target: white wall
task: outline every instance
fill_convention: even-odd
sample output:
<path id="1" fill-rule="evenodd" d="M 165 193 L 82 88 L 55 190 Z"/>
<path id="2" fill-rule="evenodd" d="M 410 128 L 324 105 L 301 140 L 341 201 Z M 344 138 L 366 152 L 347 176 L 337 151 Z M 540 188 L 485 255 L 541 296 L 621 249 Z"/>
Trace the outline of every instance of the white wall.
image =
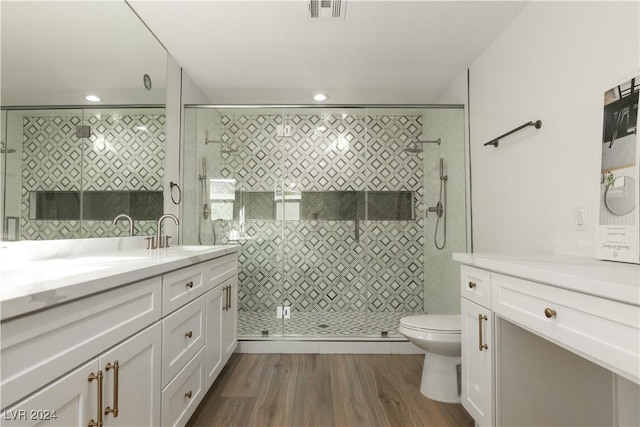
<path id="1" fill-rule="evenodd" d="M 639 73 L 639 2 L 531 2 L 470 68 L 470 128 L 474 252 L 551 251 L 592 256 L 598 210 L 603 103 L 604 91 Z M 539 119 L 543 122 L 542 130 L 528 128 L 501 142 L 499 148 L 483 147 L 483 143 L 525 122 Z M 584 231 L 574 231 L 573 212 L 577 206 L 586 206 L 588 229 Z M 443 98 L 456 96 L 455 85 Z"/>

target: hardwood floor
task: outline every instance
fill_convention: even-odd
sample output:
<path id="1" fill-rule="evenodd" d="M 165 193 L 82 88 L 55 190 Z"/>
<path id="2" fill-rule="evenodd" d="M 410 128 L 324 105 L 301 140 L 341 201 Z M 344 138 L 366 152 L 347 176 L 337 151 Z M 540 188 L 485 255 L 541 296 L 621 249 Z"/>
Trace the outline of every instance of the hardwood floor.
<path id="1" fill-rule="evenodd" d="M 277 354 L 234 354 L 225 368 L 188 423 L 187 427 L 214 426 L 399 426 L 473 426 L 473 420 L 461 405 L 439 403 L 426 398 L 419 392 L 423 355 L 363 355 Z"/>

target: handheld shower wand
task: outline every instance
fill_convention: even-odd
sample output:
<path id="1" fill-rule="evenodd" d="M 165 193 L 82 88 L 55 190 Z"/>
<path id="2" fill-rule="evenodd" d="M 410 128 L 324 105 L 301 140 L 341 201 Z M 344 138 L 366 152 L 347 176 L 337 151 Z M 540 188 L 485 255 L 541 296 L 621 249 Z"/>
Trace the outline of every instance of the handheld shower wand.
<path id="1" fill-rule="evenodd" d="M 434 232 L 434 244 L 438 250 L 444 249 L 446 242 L 446 212 L 445 208 L 446 202 L 446 188 L 445 184 L 448 179 L 448 176 L 444 174 L 444 159 L 440 157 L 439 164 L 439 175 L 440 185 L 439 200 L 435 206 L 427 208 L 427 216 L 429 212 L 435 212 L 437 216 L 436 225 Z M 444 227 L 443 241 L 441 245 L 438 244 L 437 236 L 441 217 L 443 217 L 443 229 Z"/>

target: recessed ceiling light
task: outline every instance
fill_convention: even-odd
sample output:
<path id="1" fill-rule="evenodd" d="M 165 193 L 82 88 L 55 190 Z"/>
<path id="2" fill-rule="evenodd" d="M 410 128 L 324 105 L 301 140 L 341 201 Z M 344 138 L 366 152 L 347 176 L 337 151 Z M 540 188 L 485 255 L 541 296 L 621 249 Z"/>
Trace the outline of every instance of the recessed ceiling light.
<path id="1" fill-rule="evenodd" d="M 84 98 L 88 101 L 93 102 L 99 102 L 101 100 L 98 96 L 92 95 L 88 95 Z"/>
<path id="2" fill-rule="evenodd" d="M 324 101 L 328 98 L 327 97 L 325 94 L 319 93 L 315 95 L 314 96 L 314 100 L 317 101 Z"/>

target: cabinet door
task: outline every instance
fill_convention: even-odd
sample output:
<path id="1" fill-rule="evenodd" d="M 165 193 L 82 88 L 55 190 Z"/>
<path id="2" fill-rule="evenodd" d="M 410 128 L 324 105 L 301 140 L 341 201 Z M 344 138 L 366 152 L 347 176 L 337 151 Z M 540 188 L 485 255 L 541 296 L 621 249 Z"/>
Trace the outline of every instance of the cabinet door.
<path id="1" fill-rule="evenodd" d="M 235 276 L 222 284 L 223 289 L 221 305 L 222 305 L 222 340 L 223 364 L 226 363 L 231 355 L 235 350 L 237 346 L 237 285 L 238 281 L 237 276 Z"/>
<path id="2" fill-rule="evenodd" d="M 493 318 L 492 312 L 463 298 L 461 302 L 461 313 L 462 323 L 461 327 L 462 339 L 462 404 L 474 419 L 478 425 L 485 426 L 493 425 L 493 408 L 494 404 L 493 391 L 493 356 L 494 352 L 493 345 Z"/>
<path id="3" fill-rule="evenodd" d="M 223 291 L 223 286 L 218 286 L 206 294 L 206 322 L 205 329 L 206 341 L 205 370 L 206 368 L 205 383 L 206 389 L 210 388 L 222 368 L 222 355 L 221 338 L 223 297 L 227 291 Z"/>
<path id="4" fill-rule="evenodd" d="M 66 375 L 10 408 L 3 410 L 0 422 L 3 426 L 46 426 L 83 427 L 88 425 L 91 420 L 97 421 L 98 407 L 98 380 L 87 381 L 90 375 L 98 373 L 99 366 L 97 358 L 86 364 Z"/>
<path id="5" fill-rule="evenodd" d="M 161 408 L 161 340 L 162 332 L 160 322 L 132 337 L 101 356 L 100 361 L 100 367 L 104 375 L 104 392 L 103 396 L 104 418 L 104 427 L 119 426 L 158 426 L 160 422 Z M 116 395 L 117 397 L 117 414 L 108 410 L 116 408 Z M 118 362 L 117 376 L 114 366 Z"/>

